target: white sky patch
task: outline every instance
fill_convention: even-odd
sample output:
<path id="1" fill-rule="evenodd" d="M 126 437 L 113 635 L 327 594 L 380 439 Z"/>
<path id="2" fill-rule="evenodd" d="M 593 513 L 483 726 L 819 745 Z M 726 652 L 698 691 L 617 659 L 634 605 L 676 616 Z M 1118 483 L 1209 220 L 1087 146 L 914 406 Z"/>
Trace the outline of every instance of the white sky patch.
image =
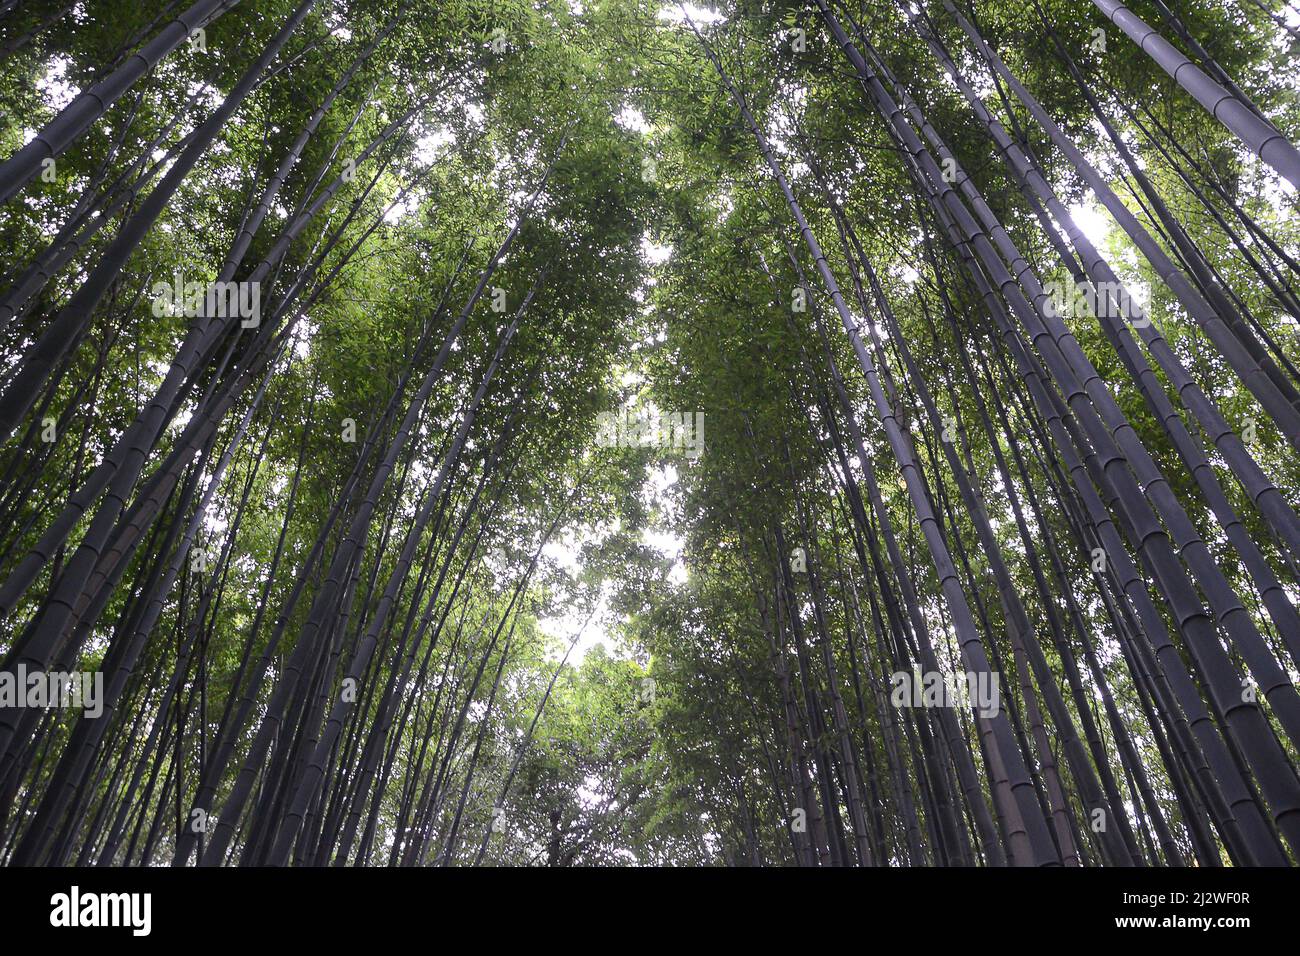
<path id="1" fill-rule="evenodd" d="M 1110 231 L 1111 221 L 1107 213 L 1092 202 L 1070 205 L 1067 210 L 1077 226 L 1093 245 L 1099 248 L 1103 247 L 1105 241 Z"/>
<path id="2" fill-rule="evenodd" d="M 413 190 L 401 200 L 392 204 L 384 213 L 384 221 L 389 224 L 393 224 L 417 212 L 425 197 L 417 190 Z"/>
<path id="3" fill-rule="evenodd" d="M 698 25 L 717 23 L 725 18 L 720 13 L 690 3 L 669 5 L 659 10 L 657 15 L 659 19 L 675 23 L 685 23 L 686 14 Z"/>
<path id="4" fill-rule="evenodd" d="M 665 491 L 678 481 L 678 472 L 675 466 L 668 464 L 652 470 L 647 475 L 648 481 L 657 496 L 662 496 Z"/>
<path id="5" fill-rule="evenodd" d="M 472 101 L 461 103 L 465 115 L 473 124 L 481 126 L 485 118 L 485 114 L 481 105 Z"/>
<path id="6" fill-rule="evenodd" d="M 616 123 L 623 128 L 643 134 L 650 132 L 650 127 L 641 111 L 627 104 L 615 117 Z"/>
<path id="7" fill-rule="evenodd" d="M 595 807 L 603 801 L 599 789 L 601 782 L 599 776 L 589 773 L 584 779 L 583 784 L 578 787 L 576 792 L 580 802 L 586 807 Z"/>
<path id="8" fill-rule="evenodd" d="M 590 650 L 601 643 L 612 656 L 618 651 L 611 642 L 606 624 L 609 618 L 608 587 L 603 585 L 593 613 L 580 602 L 568 602 L 561 612 L 555 615 L 538 618 L 538 625 L 542 632 L 558 641 L 558 645 L 548 655 L 548 660 L 558 662 L 563 656 L 570 642 L 581 633 L 568 659 L 570 665 L 577 667 Z M 571 576 L 576 576 L 583 570 L 579 557 L 583 545 L 596 536 L 596 531 L 569 529 L 546 543 L 542 550 L 543 556 L 555 562 Z"/>
<path id="9" fill-rule="evenodd" d="M 675 585 L 684 585 L 687 580 L 687 573 L 683 558 L 684 539 L 674 532 L 660 528 L 649 528 L 641 533 L 641 543 L 656 550 L 666 559 L 672 561 L 668 579 Z M 666 464 L 647 471 L 643 497 L 650 505 L 666 503 L 666 491 L 678 481 L 678 472 L 675 466 Z"/>
<path id="10" fill-rule="evenodd" d="M 345 17 L 338 13 L 330 13 L 325 17 L 326 22 L 330 29 L 330 34 L 345 41 L 350 41 L 353 35 L 347 24 Z"/>
<path id="11" fill-rule="evenodd" d="M 681 537 L 668 531 L 656 530 L 647 530 L 642 533 L 642 543 L 657 550 L 667 559 L 671 559 L 673 563 L 668 575 L 669 581 L 676 585 L 684 585 L 688 579 L 685 565 L 682 560 L 682 549 L 684 542 Z"/>
<path id="12" fill-rule="evenodd" d="M 72 61 L 64 57 L 55 57 L 44 77 L 35 84 L 49 107 L 55 111 L 61 111 L 74 100 L 80 91 L 67 80 L 67 71 Z M 24 139 L 25 143 L 35 137 L 37 130 L 27 130 Z"/>
<path id="13" fill-rule="evenodd" d="M 576 667 L 584 660 L 587 653 L 599 644 L 603 644 L 608 652 L 613 656 L 616 650 L 612 645 L 605 624 L 609 611 L 606 592 L 603 588 L 593 614 L 576 604 L 568 604 L 559 615 L 538 618 L 538 626 L 543 633 L 557 640 L 558 644 L 546 655 L 549 661 L 557 663 L 562 659 L 570 643 L 577 635 L 577 641 L 568 659 L 569 665 Z M 545 552 L 552 556 L 549 543 Z"/>
<path id="14" fill-rule="evenodd" d="M 204 512 L 202 523 L 208 534 L 208 539 L 212 541 L 224 535 L 229 527 L 226 518 L 211 511 Z M 214 559 L 218 556 L 213 548 L 204 549 L 204 557 Z M 212 479 L 211 475 L 205 473 L 204 478 L 205 482 L 210 483 Z"/>
<path id="15" fill-rule="evenodd" d="M 554 561 L 570 574 L 577 574 L 581 569 L 581 565 L 577 558 L 582 542 L 578 540 L 571 530 L 566 530 L 563 534 L 548 541 L 542 549 L 543 556 Z"/>
<path id="16" fill-rule="evenodd" d="M 192 82 L 187 87 L 186 94 L 194 103 L 196 107 L 205 106 L 210 110 L 215 110 L 220 104 L 223 98 L 217 89 L 207 84 Z"/>
<path id="17" fill-rule="evenodd" d="M 718 212 L 718 222 L 726 221 L 734 209 L 734 203 L 728 191 L 724 190 L 715 197 L 713 204 Z"/>
<path id="18" fill-rule="evenodd" d="M 309 316 L 304 316 L 299 322 L 299 334 L 294 336 L 293 347 L 295 356 L 301 360 L 306 360 L 310 355 L 310 344 L 316 333 L 318 326 Z"/>
<path id="19" fill-rule="evenodd" d="M 642 543 L 653 548 L 661 553 L 664 557 L 676 560 L 680 557 L 683 541 L 680 536 L 668 531 L 648 529 L 642 532 Z"/>
<path id="20" fill-rule="evenodd" d="M 168 427 L 167 431 L 171 433 L 179 435 L 188 424 L 192 417 L 193 413 L 193 408 L 183 408 L 177 413 Z"/>
<path id="21" fill-rule="evenodd" d="M 419 138 L 415 145 L 415 155 L 419 162 L 425 165 L 429 165 L 433 163 L 447 146 L 455 140 L 454 134 L 444 127 L 433 131 Z"/>
<path id="22" fill-rule="evenodd" d="M 659 245 L 653 242 L 647 235 L 642 235 L 640 248 L 643 257 L 653 266 L 661 264 L 671 256 L 673 249 L 671 245 Z"/>

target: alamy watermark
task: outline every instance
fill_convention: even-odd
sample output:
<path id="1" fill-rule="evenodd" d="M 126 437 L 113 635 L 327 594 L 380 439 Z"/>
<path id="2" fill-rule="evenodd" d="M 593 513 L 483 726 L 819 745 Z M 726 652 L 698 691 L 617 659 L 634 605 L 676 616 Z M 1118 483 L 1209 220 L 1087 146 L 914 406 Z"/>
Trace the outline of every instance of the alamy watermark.
<path id="1" fill-rule="evenodd" d="M 1052 280 L 1043 285 L 1047 297 L 1044 308 L 1049 316 L 1070 318 L 1090 315 L 1127 321 L 1136 328 L 1147 328 L 1151 323 L 1150 316 L 1140 300 L 1150 301 L 1150 287 L 1144 282 L 1125 283 L 1105 281 L 1080 285 L 1075 283 Z"/>
<path id="2" fill-rule="evenodd" d="M 57 893 L 51 896 L 50 926 L 58 928 L 99 927 L 129 927 L 135 937 L 151 935 L 151 894 L 147 892 L 118 893 L 82 891 L 74 884 L 67 893 Z"/>
<path id="3" fill-rule="evenodd" d="M 86 717 L 97 718 L 103 714 L 103 672 L 28 671 L 25 664 L 19 663 L 13 671 L 0 671 L 0 707 L 15 707 L 46 708 L 51 707 L 82 708 Z"/>
<path id="4" fill-rule="evenodd" d="M 913 672 L 899 671 L 891 674 L 891 703 L 896 707 L 973 707 L 981 717 L 993 719 L 1000 711 L 1000 696 L 999 675 L 995 672 L 967 672 L 954 674 L 932 671 L 922 673 L 918 670 Z"/>
<path id="5" fill-rule="evenodd" d="M 260 282 L 248 282 L 186 281 L 182 272 L 176 272 L 171 281 L 156 281 L 150 289 L 153 295 L 152 312 L 157 317 L 185 315 L 188 319 L 201 315 L 216 318 L 239 317 L 243 328 L 256 328 L 260 321 Z"/>
<path id="6" fill-rule="evenodd" d="M 617 411 L 600 412 L 597 416 L 597 446 L 602 447 L 655 447 L 666 450 L 680 449 L 691 460 L 698 458 L 704 449 L 704 412 L 661 413 L 654 410 L 639 412 L 632 409 L 621 409 Z"/>

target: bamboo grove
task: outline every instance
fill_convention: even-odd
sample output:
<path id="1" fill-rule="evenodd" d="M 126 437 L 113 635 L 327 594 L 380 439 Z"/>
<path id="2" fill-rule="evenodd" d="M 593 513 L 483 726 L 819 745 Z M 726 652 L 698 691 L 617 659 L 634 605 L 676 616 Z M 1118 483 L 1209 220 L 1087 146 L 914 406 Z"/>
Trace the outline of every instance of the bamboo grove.
<path id="1" fill-rule="evenodd" d="M 987 0 L 739 2 L 708 7 L 640 0 L 176 0 L 7 3 L 0 10 L 0 854 L 6 865 L 234 865 L 1273 866 L 1300 862 L 1300 102 L 1300 9 L 1278 0 Z M 670 429 L 622 429 L 666 411 Z"/>

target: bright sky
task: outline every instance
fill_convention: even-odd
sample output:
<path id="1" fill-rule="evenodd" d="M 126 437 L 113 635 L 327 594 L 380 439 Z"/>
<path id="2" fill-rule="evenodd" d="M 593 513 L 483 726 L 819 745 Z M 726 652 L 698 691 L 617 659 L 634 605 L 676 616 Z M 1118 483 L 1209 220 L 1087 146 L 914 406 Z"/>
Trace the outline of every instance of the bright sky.
<path id="1" fill-rule="evenodd" d="M 720 13 L 690 3 L 680 4 L 667 5 L 659 10 L 658 17 L 663 20 L 678 23 L 684 23 L 687 15 L 698 25 L 716 23 L 724 18 Z"/>
<path id="2" fill-rule="evenodd" d="M 569 660 L 572 665 L 578 665 L 596 644 L 603 644 L 608 653 L 618 655 L 620 650 L 610 636 L 610 628 L 615 625 L 608 602 L 609 587 L 602 592 L 594 614 L 589 617 L 585 609 L 576 606 L 565 609 L 564 613 L 538 620 L 543 632 L 557 639 L 561 643 L 553 658 L 557 661 L 575 635 L 580 635 Z M 669 578 L 674 584 L 684 584 L 687 577 L 682 557 L 683 539 L 667 526 L 643 531 L 641 542 L 674 562 Z M 1070 205 L 1069 212 L 1085 235 L 1101 249 L 1112 226 L 1110 215 L 1093 200 Z M 574 576 L 582 570 L 579 558 L 581 547 L 591 538 L 568 531 L 545 546 L 544 554 Z M 645 498 L 664 508 L 669 491 L 679 478 L 675 467 L 666 466 L 652 470 L 646 475 Z M 641 252 L 649 265 L 656 266 L 667 260 L 673 251 L 670 246 L 657 245 L 647 236 L 642 237 Z M 620 125 L 644 134 L 649 130 L 642 113 L 628 106 L 616 117 Z M 671 525 L 672 514 L 666 514 L 667 523 Z"/>
<path id="3" fill-rule="evenodd" d="M 609 587 L 605 587 L 589 621 L 587 611 L 577 606 L 567 607 L 563 614 L 539 619 L 539 626 L 544 633 L 560 640 L 561 647 L 554 657 L 558 661 L 574 636 L 581 633 L 568 661 L 576 666 L 594 646 L 601 643 L 612 656 L 621 654 L 608 632 L 614 623 L 608 603 Z M 583 570 L 579 558 L 582 546 L 600 534 L 584 528 L 580 534 L 568 529 L 544 547 L 543 554 L 575 576 Z M 674 562 L 668 578 L 674 584 L 686 583 L 686 570 L 682 558 L 683 539 L 665 526 L 643 531 L 640 541 Z M 643 498 L 652 509 L 666 513 L 669 490 L 678 480 L 678 470 L 671 465 L 651 469 L 645 476 Z M 655 244 L 647 234 L 642 236 L 641 253 L 647 265 L 653 267 L 664 263 L 672 253 L 671 246 Z M 641 112 L 627 106 L 617 118 L 619 124 L 644 134 L 650 131 Z M 637 386 L 643 381 L 641 374 L 634 368 L 624 372 L 623 385 Z M 652 272 L 646 271 L 641 301 L 655 281 Z"/>
<path id="4" fill-rule="evenodd" d="M 603 644 L 607 652 L 614 656 L 623 656 L 608 632 L 614 622 L 608 602 L 610 589 L 607 585 L 602 591 L 595 613 L 588 620 L 588 611 L 576 605 L 565 608 L 562 614 L 538 619 L 542 632 L 559 640 L 562 646 L 551 656 L 558 661 L 571 640 L 581 632 L 568 662 L 578 665 L 596 644 Z M 687 578 L 685 565 L 682 560 L 683 539 L 668 528 L 659 527 L 645 530 L 641 536 L 642 544 L 655 549 L 665 558 L 674 561 L 668 578 L 674 585 L 684 584 Z M 577 534 L 571 529 L 551 540 L 543 549 L 544 556 L 554 561 L 573 576 L 582 570 L 579 556 L 582 546 L 597 535 L 585 530 Z M 671 465 L 651 469 L 646 475 L 643 497 L 663 509 L 666 505 L 665 496 L 678 479 L 677 469 Z"/>
<path id="5" fill-rule="evenodd" d="M 1068 206 L 1068 212 L 1080 229 L 1093 245 L 1100 249 L 1104 247 L 1104 242 L 1112 224 L 1109 214 L 1096 203 L 1092 201 L 1076 204 Z"/>

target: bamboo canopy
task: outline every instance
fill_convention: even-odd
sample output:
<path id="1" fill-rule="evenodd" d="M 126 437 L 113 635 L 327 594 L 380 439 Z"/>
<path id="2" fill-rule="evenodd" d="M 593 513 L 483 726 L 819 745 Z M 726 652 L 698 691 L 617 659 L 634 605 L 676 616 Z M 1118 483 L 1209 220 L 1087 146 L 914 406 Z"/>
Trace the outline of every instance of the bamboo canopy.
<path id="1" fill-rule="evenodd" d="M 1291 866 L 1300 855 L 1300 15 L 1275 1 L 773 0 L 695 5 L 655 0 L 226 0 L 72 3 L 0 3 L 0 864 L 12 866 Z"/>

